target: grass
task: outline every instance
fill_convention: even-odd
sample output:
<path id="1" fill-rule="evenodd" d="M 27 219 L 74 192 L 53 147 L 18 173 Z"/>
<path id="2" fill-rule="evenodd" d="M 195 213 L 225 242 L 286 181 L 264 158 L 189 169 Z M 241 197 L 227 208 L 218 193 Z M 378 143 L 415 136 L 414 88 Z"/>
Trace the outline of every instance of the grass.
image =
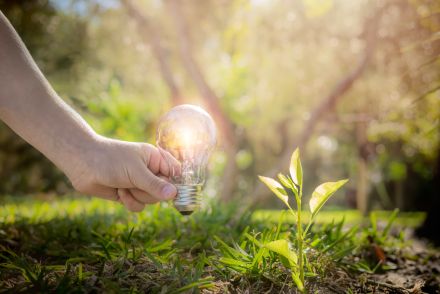
<path id="1" fill-rule="evenodd" d="M 294 293 L 295 285 L 289 278 L 291 273 L 276 253 L 262 245 L 278 239 L 295 240 L 295 232 L 289 224 L 289 216 L 281 211 L 261 211 L 239 214 L 233 206 L 215 205 L 190 217 L 182 217 L 171 207 L 155 205 L 138 214 L 128 212 L 120 204 L 96 199 L 64 197 L 53 200 L 15 199 L 5 198 L 0 208 L 0 292 L 46 292 L 79 293 L 100 292 L 199 293 L 249 292 L 256 293 L 267 291 Z M 367 226 L 357 230 L 357 225 L 365 225 L 366 220 L 353 211 L 323 211 L 316 221 L 320 224 L 311 228 L 311 251 L 306 254 L 307 261 L 314 265 L 313 270 L 307 270 L 308 288 L 313 290 L 326 285 L 338 271 L 374 273 L 377 262 L 361 255 L 368 246 L 367 235 L 386 226 L 380 222 L 389 216 L 389 212 L 378 212 L 373 219 L 378 220 L 379 226 Z M 422 214 L 409 214 L 396 218 L 396 223 L 415 225 L 423 219 Z M 397 233 L 397 238 L 384 238 L 383 248 L 404 246 L 403 237 Z M 340 221 L 341 215 L 346 215 L 347 225 Z M 308 215 L 304 211 L 303 220 L 307 221 Z"/>
<path id="2" fill-rule="evenodd" d="M 324 224 L 343 219 L 344 218 L 346 225 L 360 225 L 370 220 L 368 217 L 364 217 L 358 210 L 343 210 L 342 213 L 340 208 L 339 210 L 328 210 L 320 212 L 315 221 L 318 224 Z M 426 216 L 424 212 L 400 212 L 398 217 L 394 222 L 396 225 L 413 228 L 418 227 L 424 220 Z M 268 222 L 276 223 L 284 212 L 279 210 L 258 210 L 253 213 L 253 219 Z M 392 213 L 392 211 L 383 211 L 375 211 L 375 213 L 379 222 L 386 222 Z M 302 211 L 302 220 L 303 224 L 309 223 L 310 215 L 310 211 Z M 296 219 L 291 215 L 286 215 L 284 220 L 288 223 L 296 223 Z"/>

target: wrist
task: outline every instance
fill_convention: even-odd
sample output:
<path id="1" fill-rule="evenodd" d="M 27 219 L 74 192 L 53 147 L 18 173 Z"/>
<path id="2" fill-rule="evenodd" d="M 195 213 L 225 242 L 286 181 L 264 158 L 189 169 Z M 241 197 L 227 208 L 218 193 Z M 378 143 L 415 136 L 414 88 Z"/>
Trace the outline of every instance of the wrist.
<path id="1" fill-rule="evenodd" d="M 66 175 L 71 181 L 77 178 L 82 174 L 86 173 L 99 159 L 96 157 L 103 153 L 102 152 L 103 137 L 99 135 L 92 130 L 89 130 L 80 136 L 75 136 L 71 138 L 71 144 L 68 146 L 59 146 L 61 151 L 59 163 L 56 164 Z"/>

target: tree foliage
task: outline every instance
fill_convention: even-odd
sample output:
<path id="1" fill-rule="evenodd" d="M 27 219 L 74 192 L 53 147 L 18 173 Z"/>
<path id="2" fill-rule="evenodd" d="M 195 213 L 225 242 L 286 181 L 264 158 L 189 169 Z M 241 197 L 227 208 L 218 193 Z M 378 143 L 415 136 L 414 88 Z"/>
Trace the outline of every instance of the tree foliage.
<path id="1" fill-rule="evenodd" d="M 331 178 L 349 177 L 352 190 L 356 187 L 357 157 L 365 158 L 370 171 L 371 194 L 377 194 L 380 181 L 385 183 L 386 194 L 393 194 L 392 183 L 403 182 L 411 176 L 412 182 L 427 183 L 432 176 L 431 170 L 439 151 L 439 82 L 438 58 L 440 49 L 439 38 L 438 1 L 427 0 L 361 1 L 278 1 L 256 0 L 203 1 L 189 0 L 181 8 L 191 39 L 191 55 L 200 67 L 204 79 L 218 97 L 221 109 L 233 126 L 237 146 L 236 157 L 238 170 L 236 195 L 247 195 L 256 185 L 256 174 L 264 174 L 275 166 L 281 154 L 290 154 L 294 145 L 302 145 L 304 168 L 315 173 L 311 176 L 325 181 Z M 120 2 L 84 1 L 76 0 L 66 6 L 57 1 L 0 1 L 0 8 L 12 22 L 42 69 L 60 95 L 79 110 L 99 133 L 121 139 L 153 142 L 157 118 L 173 104 L 169 86 L 161 74 L 159 62 L 152 43 L 154 36 L 159 37 L 163 55 L 184 102 L 204 105 L 204 101 L 181 59 L 181 33 L 176 28 L 168 1 L 138 1 L 139 9 L 148 19 L 154 34 L 139 31 L 135 21 Z M 24 152 L 2 149 L 0 156 L 2 178 L 9 184 L 1 186 L 2 192 L 30 191 L 41 190 L 42 186 L 30 185 L 32 175 L 43 181 L 27 164 L 11 164 L 6 162 L 24 160 Z M 322 112 L 313 112 L 362 61 L 372 27 L 365 24 L 379 12 L 381 16 L 377 21 L 377 38 L 367 64 L 334 105 L 324 105 Z M 217 190 L 225 165 L 225 146 L 221 144 L 212 161 L 211 191 Z M 35 169 L 47 167 L 50 173 L 44 176 L 49 183 L 59 182 L 59 173 L 38 154 Z M 2 145 L 19 140 L 3 127 L 0 131 Z M 320 120 L 309 133 L 305 142 L 298 142 L 305 127 L 314 119 Z M 53 190 L 57 185 L 51 184 L 44 189 Z M 305 180 L 305 188 L 312 184 Z"/>

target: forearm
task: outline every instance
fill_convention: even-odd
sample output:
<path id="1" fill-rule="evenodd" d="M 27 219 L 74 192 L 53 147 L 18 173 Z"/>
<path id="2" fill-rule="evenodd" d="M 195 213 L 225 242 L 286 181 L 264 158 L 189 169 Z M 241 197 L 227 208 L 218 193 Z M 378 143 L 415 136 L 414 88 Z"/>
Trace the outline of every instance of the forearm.
<path id="1" fill-rule="evenodd" d="M 143 143 L 134 143 L 108 139 L 97 135 L 79 115 L 59 98 L 41 73 L 15 31 L 0 11 L 0 119 L 10 126 L 14 131 L 40 151 L 60 168 L 67 175 L 75 189 L 81 192 L 113 200 L 121 201 L 127 208 L 133 211 L 141 211 L 145 205 L 174 198 L 177 192 L 175 187 L 159 176 L 169 177 L 169 167 L 162 157 L 158 149 L 151 145 Z"/>
<path id="2" fill-rule="evenodd" d="M 59 98 L 41 73 L 23 44 L 4 16 L 0 12 L 0 118 L 19 135 L 40 151 L 62 169 L 67 157 L 73 161 L 79 153 L 89 152 L 90 143 L 96 140 L 97 136 L 85 121 L 72 109 Z"/>

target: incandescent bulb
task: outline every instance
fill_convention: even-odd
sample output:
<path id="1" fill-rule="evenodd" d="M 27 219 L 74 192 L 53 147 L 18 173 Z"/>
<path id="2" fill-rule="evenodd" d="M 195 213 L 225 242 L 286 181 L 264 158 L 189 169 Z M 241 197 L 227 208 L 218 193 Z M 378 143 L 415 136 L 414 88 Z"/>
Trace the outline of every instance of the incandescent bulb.
<path id="1" fill-rule="evenodd" d="M 177 188 L 177 195 L 174 201 L 174 205 L 179 212 L 184 215 L 189 215 L 201 205 L 201 192 L 206 176 L 206 168 L 209 157 L 216 143 L 216 128 L 214 122 L 209 114 L 201 108 L 197 106 L 184 104 L 174 107 L 161 118 L 158 125 L 156 136 L 158 148 L 170 167 L 170 178 Z"/>

